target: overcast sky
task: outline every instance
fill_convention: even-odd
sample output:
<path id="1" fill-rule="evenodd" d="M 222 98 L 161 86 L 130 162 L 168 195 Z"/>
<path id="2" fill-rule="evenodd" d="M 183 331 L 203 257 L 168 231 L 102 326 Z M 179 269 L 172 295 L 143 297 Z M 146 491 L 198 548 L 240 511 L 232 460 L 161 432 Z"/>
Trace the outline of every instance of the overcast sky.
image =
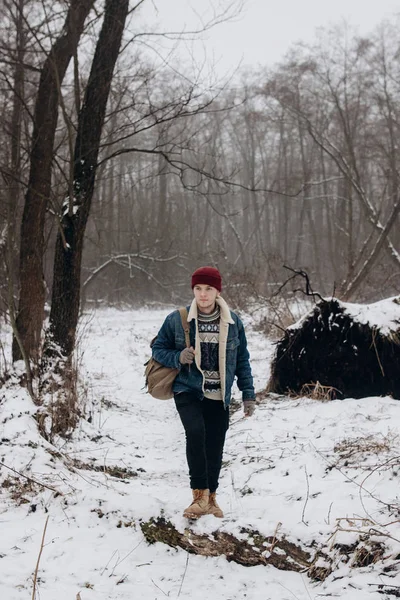
<path id="1" fill-rule="evenodd" d="M 367 33 L 385 19 L 393 19 L 396 14 L 400 14 L 400 3 L 395 0 L 275 0 L 244 0 L 244 6 L 241 14 L 231 21 L 219 25 L 203 35 L 202 42 L 186 44 L 186 53 L 182 44 L 179 52 L 188 57 L 193 50 L 196 61 L 201 62 L 205 57 L 208 63 L 214 62 L 218 74 L 223 75 L 225 71 L 235 69 L 239 63 L 243 65 L 271 65 L 279 61 L 292 44 L 298 41 L 312 42 L 317 27 L 325 27 L 337 23 L 344 19 L 358 30 L 361 35 Z M 156 21 L 158 29 L 175 30 L 198 28 L 201 18 L 206 21 L 214 11 L 229 5 L 229 0 L 150 0 L 143 6 L 143 17 L 147 23 L 154 25 Z"/>

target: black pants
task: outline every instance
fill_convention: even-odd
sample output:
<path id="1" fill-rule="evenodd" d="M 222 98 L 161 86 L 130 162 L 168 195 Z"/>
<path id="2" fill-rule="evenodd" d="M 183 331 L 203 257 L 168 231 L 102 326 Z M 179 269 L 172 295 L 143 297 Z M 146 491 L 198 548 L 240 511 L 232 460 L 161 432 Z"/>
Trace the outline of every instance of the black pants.
<path id="1" fill-rule="evenodd" d="M 175 404 L 185 430 L 186 438 L 186 452 L 190 478 L 190 485 L 192 489 L 208 489 L 213 493 L 217 489 L 222 460 L 226 432 L 229 426 L 229 408 L 225 409 L 223 402 L 206 398 L 201 399 L 198 395 L 184 392 L 175 395 Z"/>

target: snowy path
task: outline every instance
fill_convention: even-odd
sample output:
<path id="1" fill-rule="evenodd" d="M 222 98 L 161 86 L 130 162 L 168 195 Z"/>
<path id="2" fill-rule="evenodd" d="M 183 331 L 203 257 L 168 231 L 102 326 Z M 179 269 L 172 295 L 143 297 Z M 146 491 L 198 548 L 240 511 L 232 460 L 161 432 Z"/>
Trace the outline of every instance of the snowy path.
<path id="1" fill-rule="evenodd" d="M 59 450 L 74 464 L 95 466 L 98 470 L 68 468 L 37 433 L 32 408 L 23 391 L 8 391 L 0 402 L 0 415 L 3 429 L 0 452 L 2 462 L 29 474 L 63 491 L 64 496 L 55 498 L 51 490 L 43 490 L 35 500 L 26 491 L 27 502 L 17 507 L 5 487 L 0 495 L 0 599 L 9 600 L 31 597 L 32 579 L 46 516 L 50 519 L 40 566 L 39 600 L 76 600 L 79 591 L 81 600 L 183 599 L 254 600 L 307 600 L 330 596 L 355 600 L 384 599 L 375 586 L 392 580 L 375 565 L 356 570 L 345 564 L 323 584 L 315 585 L 304 575 L 263 567 L 244 568 L 223 558 L 203 558 L 159 544 L 147 546 L 138 522 L 162 514 L 182 532 L 186 525 L 180 513 L 190 498 L 181 424 L 172 402 L 156 401 L 143 392 L 143 364 L 148 355 L 148 341 L 154 336 L 167 311 L 126 311 L 106 310 L 95 313 L 82 329 L 83 365 L 88 383 L 86 412 L 92 422 L 82 420 L 73 440 L 60 444 Z M 356 530 L 369 521 L 384 527 L 389 517 L 383 502 L 399 506 L 398 467 L 399 403 L 386 397 L 321 403 L 306 399 L 269 401 L 258 408 L 255 418 L 243 421 L 240 411 L 234 414 L 226 446 L 219 498 L 227 516 L 221 523 L 211 516 L 203 518 L 193 528 L 198 532 L 211 533 L 217 526 L 240 537 L 242 528 L 252 528 L 267 536 L 277 531 L 294 542 L 325 544 L 336 531 L 336 540 L 352 544 L 357 534 L 337 531 L 338 519 L 345 519 L 346 528 Z M 271 347 L 260 334 L 249 330 L 249 346 L 258 390 L 266 384 Z M 107 467 L 120 467 L 137 474 L 120 480 L 100 472 Z M 387 468 L 370 473 L 368 466 L 386 463 Z M 393 554 L 400 553 L 400 545 L 391 539 Z M 396 524 L 390 534 L 399 540 L 400 529 Z M 2 482 L 10 475 L 1 469 Z M 359 486 L 368 477 L 364 489 Z"/>

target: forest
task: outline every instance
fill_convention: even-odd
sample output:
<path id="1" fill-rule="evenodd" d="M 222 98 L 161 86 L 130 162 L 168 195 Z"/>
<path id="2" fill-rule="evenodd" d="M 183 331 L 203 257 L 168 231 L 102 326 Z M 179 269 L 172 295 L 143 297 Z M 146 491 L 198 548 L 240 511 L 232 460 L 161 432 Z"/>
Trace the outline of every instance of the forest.
<path id="1" fill-rule="evenodd" d="M 400 275 L 399 184 L 400 36 L 396 21 L 382 23 L 367 37 L 361 38 L 345 23 L 320 32 L 313 45 L 295 44 L 277 66 L 240 71 L 224 82 L 199 70 L 185 70 L 187 63 L 156 61 L 156 32 L 144 29 L 138 17 L 144 2 L 80 0 L 53 2 L 45 0 L 4 0 L 1 8 L 0 91 L 2 144 L 0 150 L 1 311 L 9 316 L 14 332 L 13 359 L 36 360 L 40 355 L 72 354 L 79 311 L 88 305 L 140 306 L 182 302 L 187 299 L 189 274 L 200 264 L 216 265 L 224 275 L 224 292 L 233 306 L 243 306 L 253 298 L 266 302 L 277 293 L 293 293 L 281 286 L 289 276 L 284 266 L 305 271 L 318 293 L 352 301 L 372 301 L 397 294 Z M 217 14 L 205 27 L 217 26 L 232 4 L 225 14 Z M 188 33 L 173 33 L 177 46 Z"/>
<path id="2" fill-rule="evenodd" d="M 245 0 L 212 0 L 209 13 L 196 28 L 168 31 L 150 21 L 159 0 L 1 0 L 0 9 L 0 505 L 2 532 L 0 544 L 2 598 L 101 600 L 134 598 L 308 600 L 326 596 L 358 600 L 399 597 L 400 531 L 398 424 L 400 323 L 400 17 L 381 23 L 362 37 L 346 21 L 318 31 L 312 43 L 296 42 L 276 65 L 263 55 L 259 68 L 240 66 L 223 76 L 192 53 L 192 43 L 231 19 L 239 19 Z M 144 366 L 151 353 L 150 342 L 171 310 L 189 302 L 192 271 L 208 264 L 222 273 L 222 295 L 245 324 L 255 389 L 250 422 L 234 388 L 219 491 L 226 516 L 220 525 L 213 513 L 203 515 L 199 526 L 181 516 L 189 491 L 182 426 L 173 401 L 160 402 L 146 392 Z"/>

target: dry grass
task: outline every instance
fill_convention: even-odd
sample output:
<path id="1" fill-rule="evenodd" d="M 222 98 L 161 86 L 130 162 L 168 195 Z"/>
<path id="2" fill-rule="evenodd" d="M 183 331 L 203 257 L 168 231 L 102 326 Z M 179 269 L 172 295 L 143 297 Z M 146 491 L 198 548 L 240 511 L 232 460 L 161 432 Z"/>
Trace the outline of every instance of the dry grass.
<path id="1" fill-rule="evenodd" d="M 334 532 L 330 537 L 330 551 L 333 551 L 339 557 L 342 562 L 347 563 L 353 568 L 359 568 L 374 564 L 383 559 L 385 552 L 385 539 L 392 537 L 385 532 L 377 529 L 373 521 L 368 518 L 350 518 L 346 517 L 336 519 L 336 524 Z M 356 534 L 356 538 L 352 544 L 344 544 L 337 541 L 336 538 L 342 532 Z M 382 541 L 376 539 L 379 535 L 382 539 Z"/>
<path id="2" fill-rule="evenodd" d="M 300 395 L 296 394 L 296 397 L 308 397 L 314 400 L 323 402 L 327 402 L 332 400 L 336 398 L 338 390 L 331 386 L 326 386 L 322 384 L 318 381 L 305 384 L 301 387 Z"/>
<path id="3" fill-rule="evenodd" d="M 36 416 L 40 434 L 48 441 L 53 442 L 56 436 L 67 438 L 72 434 L 83 412 L 87 394 L 87 390 L 83 386 L 80 381 L 78 368 L 74 361 L 67 365 L 62 360 L 60 363 L 53 366 L 51 374 L 47 374 L 45 382 L 41 384 L 41 391 L 40 395 L 41 407 Z"/>
<path id="4" fill-rule="evenodd" d="M 8 476 L 1 484 L 1 488 L 7 491 L 11 499 L 18 505 L 29 504 L 34 496 L 38 493 L 38 487 L 31 480 L 16 478 L 18 477 Z"/>
<path id="5" fill-rule="evenodd" d="M 386 454 L 398 448 L 399 436 L 391 432 L 385 435 L 377 435 L 373 434 L 366 436 L 354 438 L 346 438 L 337 443 L 332 450 L 339 456 L 336 465 L 349 466 L 360 466 L 368 456 Z"/>
<path id="6" fill-rule="evenodd" d="M 88 470 L 90 471 L 104 473 L 110 476 L 120 479 L 128 479 L 133 478 L 138 476 L 138 472 L 129 469 L 125 467 L 121 467 L 114 465 L 102 465 L 91 463 L 85 463 L 74 458 L 70 463 L 73 468 L 81 470 Z"/>
<path id="7" fill-rule="evenodd" d="M 360 542 L 351 560 L 350 566 L 355 568 L 359 568 L 367 566 L 376 563 L 383 558 L 385 550 L 384 544 L 381 542 L 372 542 L 367 540 L 364 542 Z"/>

